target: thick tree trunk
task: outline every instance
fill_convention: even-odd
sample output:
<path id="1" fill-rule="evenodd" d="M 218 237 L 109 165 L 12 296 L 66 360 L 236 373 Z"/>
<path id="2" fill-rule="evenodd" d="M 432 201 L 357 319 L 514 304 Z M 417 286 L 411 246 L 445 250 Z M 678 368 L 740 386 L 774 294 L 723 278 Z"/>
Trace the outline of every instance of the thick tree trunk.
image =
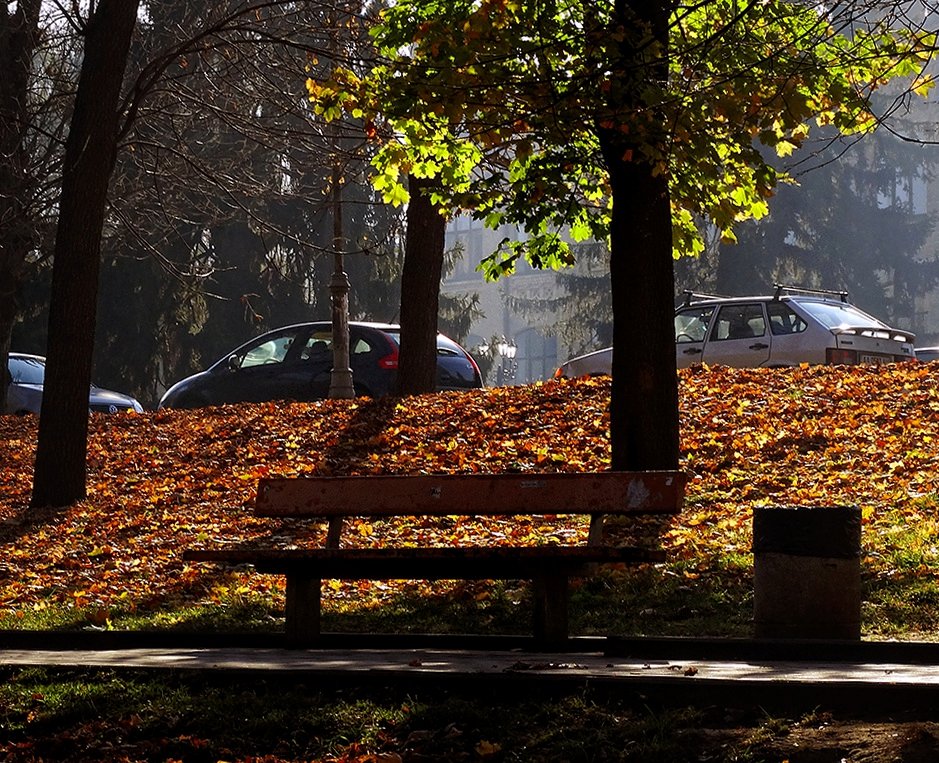
<path id="1" fill-rule="evenodd" d="M 611 406 L 611 424 L 612 469 L 617 470 L 673 469 L 677 467 L 679 450 L 678 407 L 678 388 L 674 344 L 674 288 L 670 210 L 667 183 L 664 178 L 652 176 L 651 168 L 642 164 L 609 158 L 608 162 L 613 190 L 613 218 L 611 226 L 611 283 L 614 323 Z"/>
<path id="2" fill-rule="evenodd" d="M 667 76 L 668 3 L 651 0 L 617 0 L 613 28 L 633 30 L 623 41 L 611 89 L 610 113 L 601 122 L 598 133 L 611 181 L 613 197 L 611 232 L 611 287 L 614 316 L 611 409 L 612 470 L 675 469 L 679 459 L 678 385 L 674 345 L 674 283 L 670 202 L 667 175 L 655 172 L 652 162 L 619 126 L 637 114 L 654 114 L 654 107 L 640 101 L 646 83 L 636 80 L 635 71 Z M 657 49 L 648 45 L 648 31 L 658 42 Z M 657 131 L 655 124 L 646 135 L 654 138 Z M 663 150 L 665 130 L 661 128 Z"/>
<path id="3" fill-rule="evenodd" d="M 101 241 L 108 187 L 115 160 L 119 121 L 118 109 L 129 47 L 137 16 L 138 0 L 100 0 L 85 29 L 84 56 L 66 148 L 54 258 L 45 382 L 32 495 L 32 506 L 65 506 L 85 497 L 89 386 L 91 378 Z"/>
<path id="4" fill-rule="evenodd" d="M 20 0 L 12 13 L 8 7 L 0 7 L 0 86 L 0 367 L 4 381 L 0 386 L 0 414 L 5 410 L 7 393 L 6 374 L 12 331 L 18 312 L 19 292 L 26 267 L 27 258 L 34 244 L 38 222 L 33 219 L 29 207 L 34 179 L 30 177 L 27 132 L 30 120 L 28 98 L 32 61 L 39 36 L 38 29 L 41 0 Z"/>
<path id="5" fill-rule="evenodd" d="M 410 202 L 407 210 L 405 256 L 402 273 L 400 321 L 401 327 L 401 342 L 396 390 L 397 394 L 405 395 L 432 392 L 436 387 L 436 341 L 440 284 L 442 272 L 446 221 L 429 199 L 434 186 L 433 181 L 411 177 L 409 181 Z"/>

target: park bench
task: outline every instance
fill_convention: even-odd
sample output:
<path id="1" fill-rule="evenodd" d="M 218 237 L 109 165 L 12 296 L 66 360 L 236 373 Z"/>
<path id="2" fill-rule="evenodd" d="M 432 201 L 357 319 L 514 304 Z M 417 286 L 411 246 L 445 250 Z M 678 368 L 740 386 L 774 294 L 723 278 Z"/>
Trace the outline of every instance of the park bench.
<path id="1" fill-rule="evenodd" d="M 601 565 L 664 561 L 662 549 L 604 544 L 604 518 L 611 515 L 674 514 L 682 508 L 685 479 L 682 473 L 673 471 L 581 473 L 436 475 L 270 478 L 260 480 L 254 507 L 256 515 L 275 518 L 301 518 L 329 522 L 324 548 L 268 548 L 226 547 L 191 549 L 184 552 L 185 561 L 252 565 L 260 573 L 286 575 L 285 635 L 290 646 L 314 645 L 320 635 L 321 584 L 323 580 L 527 580 L 532 582 L 535 640 L 542 645 L 557 645 L 568 638 L 568 579 L 590 575 Z M 587 544 L 573 545 L 418 547 L 347 548 L 340 543 L 344 520 L 356 517 L 374 520 L 394 517 L 517 516 L 524 515 L 591 515 Z"/>

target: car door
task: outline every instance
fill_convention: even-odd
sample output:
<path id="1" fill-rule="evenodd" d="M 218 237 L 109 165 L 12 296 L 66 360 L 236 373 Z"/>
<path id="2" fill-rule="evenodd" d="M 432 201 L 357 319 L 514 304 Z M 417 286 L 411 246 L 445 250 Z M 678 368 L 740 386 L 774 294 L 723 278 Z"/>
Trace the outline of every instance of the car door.
<path id="1" fill-rule="evenodd" d="M 229 359 L 228 366 L 215 386 L 215 403 L 262 402 L 274 400 L 305 400 L 310 377 L 299 362 L 300 353 L 310 329 L 305 326 L 293 326 L 264 335 Z"/>
<path id="2" fill-rule="evenodd" d="M 735 367 L 758 367 L 766 364 L 770 358 L 771 343 L 770 334 L 767 328 L 768 324 L 762 302 L 749 302 L 722 305 L 718 308 L 705 342 L 702 354 L 702 362 L 711 365 L 723 365 Z"/>
<path id="3" fill-rule="evenodd" d="M 703 349 L 707 333 L 714 310 L 714 306 L 692 306 L 680 310 L 676 313 L 674 321 L 676 349 L 676 363 L 678 368 L 685 368 L 702 362 Z"/>
<path id="4" fill-rule="evenodd" d="M 799 315 L 785 302 L 774 300 L 765 304 L 770 326 L 772 346 L 769 366 L 794 366 L 804 362 L 809 363 L 824 363 L 826 358 L 826 349 L 832 341 L 830 332 L 810 332 L 807 321 Z"/>
<path id="5" fill-rule="evenodd" d="M 390 389 L 394 374 L 394 370 L 383 370 L 380 366 L 382 357 L 396 353 L 396 346 L 385 339 L 381 331 L 350 324 L 349 355 L 356 393 L 377 396 L 387 393 Z M 326 324 L 314 327 L 301 354 L 301 360 L 305 364 L 308 383 L 306 393 L 309 399 L 320 399 L 329 397 L 334 357 L 331 326 Z"/>
<path id="6" fill-rule="evenodd" d="M 301 399 L 307 400 L 324 399 L 329 396 L 334 354 L 333 347 L 332 329 L 330 324 L 323 324 L 314 327 L 307 338 L 304 346 L 301 351 L 300 357 L 303 373 L 303 390 Z"/>

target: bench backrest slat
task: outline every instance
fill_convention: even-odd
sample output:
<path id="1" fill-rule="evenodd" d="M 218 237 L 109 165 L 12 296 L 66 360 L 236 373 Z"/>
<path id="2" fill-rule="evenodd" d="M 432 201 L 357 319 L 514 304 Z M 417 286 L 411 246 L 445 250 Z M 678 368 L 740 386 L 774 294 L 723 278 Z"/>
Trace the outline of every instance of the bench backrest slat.
<path id="1" fill-rule="evenodd" d="M 263 478 L 259 485 L 255 508 L 257 515 L 276 517 L 382 516 L 425 515 L 584 514 L 678 513 L 683 505 L 685 474 L 677 471 L 617 472 L 518 474 L 378 475 L 343 477 Z"/>

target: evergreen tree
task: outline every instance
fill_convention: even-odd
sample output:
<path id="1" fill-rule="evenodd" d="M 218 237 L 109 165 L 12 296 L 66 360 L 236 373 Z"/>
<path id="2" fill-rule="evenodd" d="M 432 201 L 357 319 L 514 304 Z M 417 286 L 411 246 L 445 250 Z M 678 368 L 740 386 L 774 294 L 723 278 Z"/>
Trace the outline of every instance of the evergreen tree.
<path id="1" fill-rule="evenodd" d="M 768 293 L 776 283 L 847 291 L 855 304 L 889 323 L 917 330 L 914 301 L 939 285 L 939 260 L 936 252 L 923 253 L 923 247 L 934 226 L 934 216 L 926 212 L 925 187 L 933 175 L 933 163 L 922 146 L 905 143 L 884 132 L 876 132 L 855 145 L 853 149 L 837 157 L 839 144 L 833 142 L 826 151 L 810 157 L 814 166 L 798 175 L 798 185 L 781 185 L 768 217 L 743 227 L 737 243 L 720 246 L 713 288 L 720 294 Z"/>

